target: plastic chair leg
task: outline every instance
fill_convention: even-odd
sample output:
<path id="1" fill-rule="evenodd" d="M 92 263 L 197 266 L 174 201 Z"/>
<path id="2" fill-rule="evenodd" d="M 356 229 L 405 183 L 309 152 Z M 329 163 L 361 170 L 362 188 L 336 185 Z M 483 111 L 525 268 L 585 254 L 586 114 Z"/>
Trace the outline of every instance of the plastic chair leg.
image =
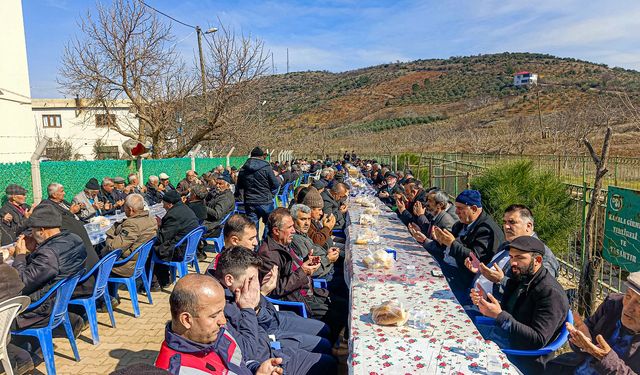
<path id="1" fill-rule="evenodd" d="M 63 323 L 67 336 L 73 351 L 76 362 L 80 361 L 80 358 L 78 350 L 76 343 L 74 333 L 69 319 L 68 312 L 65 319 Z"/>
<path id="2" fill-rule="evenodd" d="M 96 309 L 95 300 L 91 299 L 85 299 L 81 301 L 85 309 L 89 323 L 92 337 L 93 345 L 98 345 L 100 342 L 98 331 L 97 313 Z"/>
<path id="3" fill-rule="evenodd" d="M 153 302 L 150 289 L 150 284 L 151 284 L 150 280 L 146 278 L 144 274 L 140 276 L 142 277 L 141 278 L 143 283 L 143 286 L 147 295 L 148 300 L 151 305 L 153 304 Z"/>
<path id="4" fill-rule="evenodd" d="M 140 312 L 138 300 L 137 290 L 136 286 L 135 281 L 131 279 L 127 279 L 126 281 L 126 285 L 129 292 L 132 305 L 134 311 L 134 315 L 136 318 L 140 316 Z"/>
<path id="5" fill-rule="evenodd" d="M 175 284 L 176 280 L 177 267 L 170 266 L 171 283 L 174 284 Z"/>
<path id="6" fill-rule="evenodd" d="M 106 291 L 103 295 L 104 302 L 108 312 L 112 326 L 112 328 L 116 328 L 116 325 L 113 312 L 113 308 L 111 302 L 111 298 L 110 296 Z"/>
<path id="7" fill-rule="evenodd" d="M 199 262 L 197 258 L 198 257 L 194 257 L 193 263 L 195 271 L 199 274 L 201 273 L 200 271 Z"/>
<path id="8" fill-rule="evenodd" d="M 46 327 L 45 328 L 37 330 L 37 336 L 42 352 L 46 367 L 47 373 L 49 375 L 55 375 L 56 373 L 54 357 L 54 353 L 52 337 L 52 331 Z"/>

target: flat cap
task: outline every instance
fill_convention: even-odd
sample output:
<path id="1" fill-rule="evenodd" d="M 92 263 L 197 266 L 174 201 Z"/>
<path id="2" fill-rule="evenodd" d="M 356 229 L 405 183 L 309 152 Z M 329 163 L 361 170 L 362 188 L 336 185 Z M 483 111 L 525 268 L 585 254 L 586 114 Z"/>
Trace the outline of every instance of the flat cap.
<path id="1" fill-rule="evenodd" d="M 25 195 L 27 194 L 27 190 L 21 186 L 17 184 L 11 184 L 6 187 L 5 192 L 8 195 Z"/>
<path id="2" fill-rule="evenodd" d="M 181 201 L 181 197 L 179 193 L 175 190 L 170 190 L 163 195 L 162 200 L 169 203 L 174 204 L 175 204 Z"/>
<path id="3" fill-rule="evenodd" d="M 522 251 L 526 252 L 530 252 L 537 253 L 544 256 L 545 250 L 545 246 L 543 242 L 536 238 L 532 236 L 521 236 L 516 238 L 510 242 L 509 247 Z"/>
<path id="4" fill-rule="evenodd" d="M 62 222 L 62 217 L 59 211 L 52 205 L 42 204 L 35 207 L 31 215 L 27 221 L 27 226 L 31 228 L 57 228 L 61 226 Z"/>

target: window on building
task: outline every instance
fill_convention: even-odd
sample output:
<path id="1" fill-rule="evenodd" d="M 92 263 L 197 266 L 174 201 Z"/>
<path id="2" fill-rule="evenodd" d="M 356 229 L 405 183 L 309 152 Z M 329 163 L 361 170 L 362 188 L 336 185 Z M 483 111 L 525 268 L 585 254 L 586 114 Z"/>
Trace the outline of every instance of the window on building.
<path id="1" fill-rule="evenodd" d="M 42 120 L 44 129 L 45 128 L 61 128 L 62 126 L 61 119 L 61 115 L 42 115 Z"/>
<path id="2" fill-rule="evenodd" d="M 99 146 L 94 148 L 95 155 L 96 159 L 100 160 L 109 159 L 119 159 L 119 150 L 118 146 Z"/>
<path id="3" fill-rule="evenodd" d="M 116 122 L 116 118 L 115 114 L 97 114 L 95 115 L 96 123 L 96 127 L 100 128 L 105 127 L 109 128 L 114 126 Z"/>

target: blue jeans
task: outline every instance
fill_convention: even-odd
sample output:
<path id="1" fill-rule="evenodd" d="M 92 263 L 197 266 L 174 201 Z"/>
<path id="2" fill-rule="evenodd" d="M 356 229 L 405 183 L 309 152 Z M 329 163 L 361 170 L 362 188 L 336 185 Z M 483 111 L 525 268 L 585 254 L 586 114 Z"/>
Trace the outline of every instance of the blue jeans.
<path id="1" fill-rule="evenodd" d="M 331 354 L 332 343 L 328 339 L 330 332 L 329 327 L 324 323 L 318 320 L 313 319 L 303 318 L 292 312 L 283 311 L 278 313 L 278 317 L 280 324 L 275 332 L 268 332 L 274 334 L 283 347 L 287 347 L 295 349 L 300 349 L 316 353 L 320 353 Z"/>
<path id="2" fill-rule="evenodd" d="M 267 226 L 269 214 L 274 210 L 273 204 L 271 203 L 266 204 L 258 205 L 249 204 L 245 203 L 245 208 L 246 216 L 255 223 L 257 228 L 260 219 L 264 223 L 265 227 Z"/>

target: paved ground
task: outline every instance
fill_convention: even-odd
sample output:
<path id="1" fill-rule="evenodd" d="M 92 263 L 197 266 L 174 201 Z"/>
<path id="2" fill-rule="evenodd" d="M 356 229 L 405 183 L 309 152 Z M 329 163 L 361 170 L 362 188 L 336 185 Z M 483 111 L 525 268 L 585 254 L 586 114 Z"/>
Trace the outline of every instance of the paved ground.
<path id="1" fill-rule="evenodd" d="M 170 290 L 152 293 L 153 305 L 149 305 L 146 296 L 139 295 L 140 308 L 141 314 L 139 318 L 133 317 L 133 310 L 127 292 L 120 291 L 121 302 L 114 312 L 116 323 L 116 328 L 111 328 L 108 313 L 98 313 L 100 344 L 95 346 L 91 342 L 91 336 L 89 328 L 83 332 L 77 340 L 79 352 L 81 358 L 80 362 L 75 362 L 68 340 L 64 338 L 54 338 L 55 350 L 55 360 L 57 373 L 61 375 L 76 374 L 108 374 L 117 369 L 137 363 L 153 363 L 164 337 L 164 329 L 166 322 L 170 320 L 169 298 Z M 41 363 L 36 368 L 35 374 L 46 374 L 45 364 Z M 201 271 L 205 270 L 209 262 L 200 262 Z"/>

